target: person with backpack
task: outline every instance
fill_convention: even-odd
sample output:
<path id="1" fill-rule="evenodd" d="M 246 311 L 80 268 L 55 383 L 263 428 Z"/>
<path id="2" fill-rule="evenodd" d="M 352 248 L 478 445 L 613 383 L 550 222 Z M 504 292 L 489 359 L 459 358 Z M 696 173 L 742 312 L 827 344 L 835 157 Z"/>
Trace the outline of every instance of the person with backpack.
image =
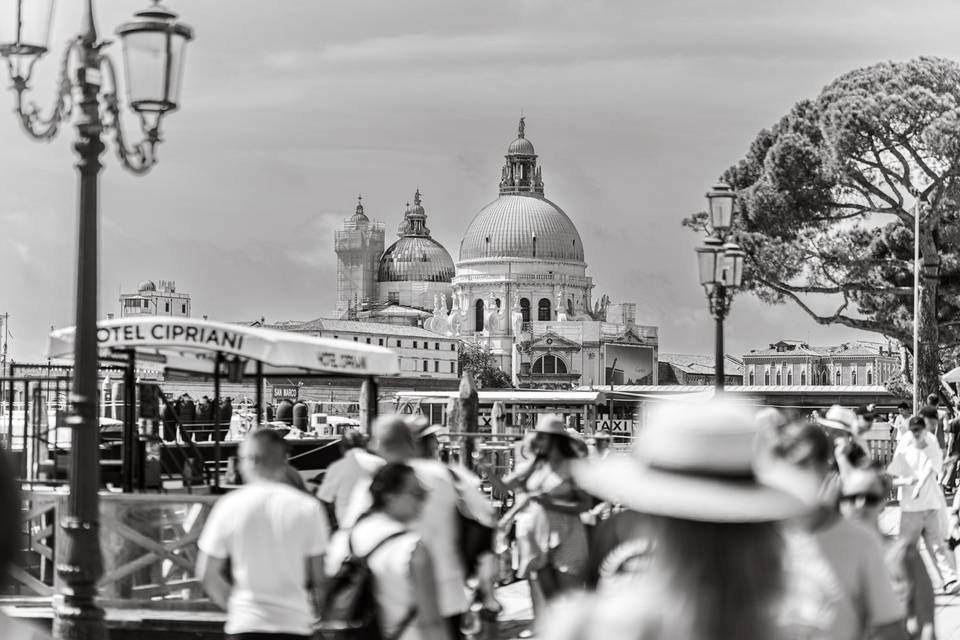
<path id="1" fill-rule="evenodd" d="M 438 593 L 439 608 L 449 627 L 452 639 L 461 637 L 460 627 L 461 617 L 470 607 L 465 587 L 466 581 L 463 565 L 457 561 L 459 551 L 458 493 L 448 467 L 436 460 L 417 458 L 415 441 L 403 416 L 394 414 L 380 416 L 372 425 L 372 450 L 377 455 L 365 455 L 359 460 L 368 476 L 357 484 L 341 525 L 345 530 L 350 528 L 372 507 L 370 488 L 373 474 L 386 463 L 404 463 L 413 468 L 418 480 L 428 493 L 421 513 L 411 524 L 411 528 L 419 534 L 433 561 L 433 570 Z"/>
<path id="2" fill-rule="evenodd" d="M 199 554 L 196 573 L 210 599 L 228 612 L 224 630 L 227 640 L 290 640 L 311 638 L 316 617 L 314 610 L 323 581 L 323 556 L 327 548 L 328 526 L 320 501 L 286 483 L 287 463 L 286 442 L 275 430 L 262 429 L 251 434 L 240 446 L 240 467 L 246 485 L 219 498 L 209 516 L 198 541 Z"/>
<path id="3" fill-rule="evenodd" d="M 327 557 L 328 579 L 319 628 L 322 637 L 334 637 L 344 640 L 450 640 L 450 628 L 440 612 L 433 562 L 420 536 L 409 527 L 421 516 L 428 493 L 418 480 L 414 469 L 407 464 L 394 462 L 386 464 L 374 473 L 369 490 L 372 506 L 350 529 L 338 535 Z"/>

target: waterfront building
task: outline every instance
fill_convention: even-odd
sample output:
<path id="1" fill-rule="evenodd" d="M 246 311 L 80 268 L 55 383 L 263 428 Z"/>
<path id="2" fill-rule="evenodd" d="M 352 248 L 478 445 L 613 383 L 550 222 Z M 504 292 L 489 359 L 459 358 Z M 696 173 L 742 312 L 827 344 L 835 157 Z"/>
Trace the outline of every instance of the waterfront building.
<path id="1" fill-rule="evenodd" d="M 762 386 L 823 386 L 867 386 L 882 385 L 899 374 L 901 364 L 897 344 L 860 341 L 843 343 L 835 346 L 812 346 L 805 342 L 796 340 L 782 340 L 764 349 L 753 350 L 743 355 L 744 375 L 744 384 Z"/>
<path id="2" fill-rule="evenodd" d="M 148 280 L 140 283 L 135 293 L 120 293 L 120 317 L 155 316 L 191 317 L 191 298 L 189 294 L 177 291 L 175 282 L 162 280 L 157 284 L 152 281 Z"/>
<path id="3" fill-rule="evenodd" d="M 713 386 L 716 382 L 715 356 L 680 354 L 671 354 L 659 353 L 658 361 L 659 385 L 705 385 Z M 743 379 L 743 361 L 726 353 L 724 365 L 724 386 L 735 386 L 744 384 Z"/>

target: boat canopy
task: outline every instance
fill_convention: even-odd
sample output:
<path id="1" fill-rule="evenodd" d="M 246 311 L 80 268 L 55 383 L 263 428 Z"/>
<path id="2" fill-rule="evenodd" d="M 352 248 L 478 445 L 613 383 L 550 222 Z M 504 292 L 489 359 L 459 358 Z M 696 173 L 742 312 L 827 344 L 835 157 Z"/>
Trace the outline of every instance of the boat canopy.
<path id="1" fill-rule="evenodd" d="M 303 376 L 316 375 L 343 376 L 390 376 L 399 374 L 398 355 L 387 348 L 341 340 L 315 337 L 277 330 L 197 319 L 149 316 L 98 321 L 97 336 L 102 358 L 133 354 L 141 366 L 148 367 L 155 365 L 158 370 L 211 375 L 214 371 L 216 359 L 241 366 L 243 376 Z M 73 358 L 75 327 L 52 331 L 48 337 L 47 358 Z"/>

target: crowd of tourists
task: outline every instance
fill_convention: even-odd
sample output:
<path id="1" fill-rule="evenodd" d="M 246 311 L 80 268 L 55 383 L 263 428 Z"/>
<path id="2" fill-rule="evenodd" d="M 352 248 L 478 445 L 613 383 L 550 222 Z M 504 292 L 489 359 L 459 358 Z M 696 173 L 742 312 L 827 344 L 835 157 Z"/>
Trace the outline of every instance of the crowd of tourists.
<path id="1" fill-rule="evenodd" d="M 557 415 L 545 415 L 525 437 L 507 474 L 484 462 L 472 470 L 442 454 L 443 429 L 420 416 L 388 415 L 375 420 L 369 437 L 350 430 L 342 439 L 343 456 L 328 468 L 317 491 L 310 490 L 289 463 L 283 434 L 268 428 L 252 432 L 241 444 L 238 466 L 244 484 L 221 498 L 210 513 L 199 540 L 198 575 L 209 597 L 227 612 L 225 634 L 235 640 L 288 640 L 317 637 L 344 640 L 453 640 L 477 635 L 502 610 L 494 587 L 503 575 L 501 557 L 512 548 L 514 575 L 528 583 L 536 621 L 523 635 L 553 640 L 790 639 L 935 638 L 934 595 L 958 593 L 955 558 L 958 499 L 948 506 L 955 479 L 957 424 L 932 400 L 914 417 L 905 404 L 891 423 L 893 435 L 882 462 L 870 441 L 882 427 L 870 407 L 842 408 L 808 416 L 755 407 L 724 397 L 705 403 L 662 402 L 651 410 L 630 451 L 612 451 L 608 432 L 583 436 Z M 883 510 L 891 499 L 899 500 L 899 527 Z M 0 499 L 12 490 L 8 472 L 0 481 Z M 502 510 L 495 509 L 490 494 L 508 498 Z"/>

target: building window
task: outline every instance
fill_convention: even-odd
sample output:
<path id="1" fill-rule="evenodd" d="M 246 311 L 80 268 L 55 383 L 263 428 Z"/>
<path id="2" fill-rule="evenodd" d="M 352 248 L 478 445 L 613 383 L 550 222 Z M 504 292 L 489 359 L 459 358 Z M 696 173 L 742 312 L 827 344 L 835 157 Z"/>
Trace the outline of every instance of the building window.
<path id="1" fill-rule="evenodd" d="M 392 291 L 388 293 L 388 303 L 399 304 L 399 291 Z"/>
<path id="2" fill-rule="evenodd" d="M 835 376 L 836 380 L 836 385 L 841 387 L 842 383 L 842 378 L 841 371 L 838 369 Z"/>
<path id="3" fill-rule="evenodd" d="M 548 321 L 552 320 L 551 313 L 551 304 L 550 300 L 546 298 L 542 298 L 538 303 L 538 321 Z"/>
<path id="4" fill-rule="evenodd" d="M 530 303 L 529 299 L 525 298 L 521 298 L 519 302 L 521 313 L 523 323 L 524 322 L 530 322 Z"/>
<path id="5" fill-rule="evenodd" d="M 786 382 L 787 380 L 787 385 L 789 386 L 793 384 L 793 379 L 792 370 L 788 370 L 787 373 Z"/>
<path id="6" fill-rule="evenodd" d="M 450 349 L 452 351 L 456 351 L 456 345 L 452 343 L 451 342 Z"/>
<path id="7" fill-rule="evenodd" d="M 186 308 L 186 304 L 183 304 L 181 305 L 182 309 L 182 313 L 184 313 L 185 314 L 187 310 Z"/>
<path id="8" fill-rule="evenodd" d="M 440 345 L 439 343 L 435 343 L 435 350 L 440 350 Z"/>
<path id="9" fill-rule="evenodd" d="M 801 371 L 800 378 L 800 385 L 805 387 L 806 383 L 806 378 L 805 371 Z"/>
<path id="10" fill-rule="evenodd" d="M 439 361 L 435 360 L 434 361 L 434 372 L 439 372 Z"/>
<path id="11" fill-rule="evenodd" d="M 371 344 L 371 338 L 367 337 L 369 338 L 366 338 L 366 344 Z"/>
<path id="12" fill-rule="evenodd" d="M 334 339 L 339 339 L 339 336 L 338 335 L 334 335 Z"/>
<path id="13" fill-rule="evenodd" d="M 383 338 L 379 338 L 378 341 L 379 346 L 384 346 L 384 340 Z"/>
<path id="14" fill-rule="evenodd" d="M 780 387 L 782 383 L 781 372 L 782 371 L 778 370 L 776 372 L 776 385 Z"/>
<path id="15" fill-rule="evenodd" d="M 475 331 L 479 332 L 483 331 L 484 327 L 484 304 L 482 300 L 477 300 L 475 304 Z"/>
<path id="16" fill-rule="evenodd" d="M 567 374 L 567 366 L 563 360 L 553 355 L 546 355 L 537 359 L 533 364 L 532 373 L 545 375 L 558 374 Z"/>
<path id="17" fill-rule="evenodd" d="M 869 386 L 873 384 L 873 382 L 872 371 L 868 370 L 866 373 L 866 384 Z"/>
<path id="18" fill-rule="evenodd" d="M 419 348 L 418 347 L 418 343 L 417 341 L 413 341 L 412 346 L 415 349 Z"/>
<path id="19" fill-rule="evenodd" d="M 353 341 L 358 342 L 359 340 L 358 341 L 358 336 L 354 336 L 353 339 Z"/>
<path id="20" fill-rule="evenodd" d="M 398 348 L 402 347 L 402 341 L 398 339 L 396 342 L 396 347 Z"/>
<path id="21" fill-rule="evenodd" d="M 455 363 L 451 361 L 450 364 L 450 373 L 453 374 L 455 373 Z"/>
<path id="22" fill-rule="evenodd" d="M 427 360 L 423 360 L 423 366 L 422 364 L 423 370 L 423 372 L 428 372 L 428 362 Z"/>
<path id="23" fill-rule="evenodd" d="M 770 383 L 770 373 L 769 371 L 765 371 L 764 378 L 764 385 L 769 387 Z"/>
<path id="24" fill-rule="evenodd" d="M 854 368 L 851 372 L 851 385 L 857 385 L 857 372 Z"/>
<path id="25" fill-rule="evenodd" d="M 755 384 L 755 376 L 753 371 L 749 371 L 749 382 L 748 384 L 752 386 Z"/>

